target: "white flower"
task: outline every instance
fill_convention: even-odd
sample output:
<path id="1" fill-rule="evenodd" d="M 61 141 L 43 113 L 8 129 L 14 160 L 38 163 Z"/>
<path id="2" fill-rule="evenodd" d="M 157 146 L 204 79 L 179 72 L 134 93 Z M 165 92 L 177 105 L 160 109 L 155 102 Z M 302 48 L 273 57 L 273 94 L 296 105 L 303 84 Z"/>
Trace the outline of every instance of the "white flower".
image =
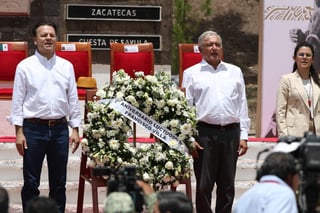
<path id="1" fill-rule="evenodd" d="M 169 106 L 173 106 L 179 103 L 180 102 L 176 99 L 169 99 L 167 102 Z"/>
<path id="2" fill-rule="evenodd" d="M 189 141 L 193 143 L 194 141 L 195 143 L 195 138 L 193 137 L 191 137 L 190 136 Z"/>
<path id="3" fill-rule="evenodd" d="M 104 127 L 100 127 L 102 128 L 99 128 L 99 132 L 102 136 L 103 135 L 107 132 L 106 131 Z"/>
<path id="4" fill-rule="evenodd" d="M 179 120 L 175 119 L 174 119 L 169 122 L 170 126 L 175 127 L 177 127 L 179 124 Z"/>
<path id="5" fill-rule="evenodd" d="M 95 139 L 99 139 L 101 136 L 100 132 L 97 130 L 92 130 L 92 134 Z"/>
<path id="6" fill-rule="evenodd" d="M 117 161 L 120 165 L 121 163 L 122 165 L 123 161 L 120 156 L 119 158 L 118 156 Z"/>
<path id="7" fill-rule="evenodd" d="M 98 145 L 100 148 L 104 148 L 105 143 L 100 137 L 98 141 Z"/>
<path id="8" fill-rule="evenodd" d="M 153 103 L 153 102 L 152 98 L 148 97 L 145 103 L 148 105 L 152 105 Z"/>
<path id="9" fill-rule="evenodd" d="M 189 135 L 191 133 L 192 129 L 192 125 L 190 123 L 186 123 L 182 125 L 181 126 L 180 128 L 181 134 L 185 135 Z"/>
<path id="10" fill-rule="evenodd" d="M 157 78 L 155 76 L 151 75 L 147 75 L 145 78 L 146 80 L 152 83 L 157 83 Z"/>
<path id="11" fill-rule="evenodd" d="M 123 122 L 123 120 L 121 119 L 116 119 L 118 120 L 114 120 L 111 122 L 111 126 L 115 129 L 118 129 L 122 126 Z"/>
<path id="12" fill-rule="evenodd" d="M 178 142 L 175 140 L 170 140 L 168 145 L 173 148 L 177 148 L 178 146 Z"/>
<path id="13" fill-rule="evenodd" d="M 165 164 L 165 168 L 169 170 L 172 170 L 173 168 L 173 163 L 170 161 L 169 161 Z"/>
<path id="14" fill-rule="evenodd" d="M 179 142 L 180 141 L 184 141 L 186 138 L 186 136 L 182 134 L 181 133 L 178 137 Z"/>
<path id="15" fill-rule="evenodd" d="M 120 101 L 123 100 L 124 95 L 123 92 L 120 91 L 116 93 L 116 100 Z"/>
<path id="16" fill-rule="evenodd" d="M 88 146 L 88 140 L 85 138 L 84 137 L 81 141 L 81 145 L 84 146 Z"/>
<path id="17" fill-rule="evenodd" d="M 143 175 L 143 179 L 146 183 L 147 182 L 150 180 L 150 177 L 148 173 L 144 173 Z"/>
<path id="18" fill-rule="evenodd" d="M 110 90 L 109 89 L 107 96 L 108 97 L 113 97 L 114 95 L 114 91 Z"/>
<path id="19" fill-rule="evenodd" d="M 162 146 L 160 143 L 156 143 L 154 147 L 157 152 L 162 152 L 163 151 Z"/>
<path id="20" fill-rule="evenodd" d="M 144 72 L 142 71 L 137 71 L 136 73 L 135 71 L 135 76 L 138 77 L 143 77 L 144 76 Z"/>
<path id="21" fill-rule="evenodd" d="M 158 109 L 162 109 L 165 105 L 165 101 L 161 99 L 162 100 L 156 100 L 155 102 Z"/>
<path id="22" fill-rule="evenodd" d="M 156 161 L 160 161 L 164 159 L 165 159 L 165 157 L 164 153 L 158 152 L 157 154 L 156 152 L 155 159 Z"/>
<path id="23" fill-rule="evenodd" d="M 141 158 L 140 160 L 141 164 L 142 162 L 143 164 L 148 163 L 149 159 L 148 156 L 145 156 Z"/>
<path id="24" fill-rule="evenodd" d="M 143 151 L 147 151 L 149 149 L 149 145 L 145 144 L 144 144 L 140 146 L 140 149 Z"/>
<path id="25" fill-rule="evenodd" d="M 105 91 L 102 89 L 98 89 L 96 93 L 96 96 L 98 96 L 102 98 L 106 97 L 106 91 Z"/>
<path id="26" fill-rule="evenodd" d="M 111 138 L 115 136 L 116 135 L 118 130 L 109 130 L 106 134 L 107 136 Z"/>
<path id="27" fill-rule="evenodd" d="M 120 144 L 118 140 L 113 140 L 115 139 L 109 141 L 109 145 L 111 149 L 116 150 L 120 147 Z"/>

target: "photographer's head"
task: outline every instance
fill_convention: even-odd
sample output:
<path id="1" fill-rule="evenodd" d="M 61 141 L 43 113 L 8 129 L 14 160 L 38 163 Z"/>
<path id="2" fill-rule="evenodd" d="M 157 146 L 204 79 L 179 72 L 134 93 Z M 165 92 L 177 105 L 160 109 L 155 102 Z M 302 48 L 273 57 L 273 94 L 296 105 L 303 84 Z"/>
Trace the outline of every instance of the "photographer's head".
<path id="1" fill-rule="evenodd" d="M 104 213 L 135 213 L 135 205 L 131 197 L 128 193 L 124 192 L 111 192 L 106 198 L 105 202 Z"/>
<path id="2" fill-rule="evenodd" d="M 57 213 L 59 212 L 56 201 L 53 199 L 49 197 L 43 196 L 38 196 L 40 197 L 35 197 L 29 201 L 26 212 L 29 213 Z"/>
<path id="3" fill-rule="evenodd" d="M 177 212 L 182 213 L 191 213 L 193 212 L 193 208 L 192 203 L 188 197 L 183 193 L 182 192 L 170 191 L 162 191 L 157 194 L 157 202 L 155 205 L 154 209 L 154 213 L 173 213 Z"/>
<path id="4" fill-rule="evenodd" d="M 270 154 L 266 157 L 266 158 L 260 169 L 258 170 L 256 180 L 260 180 L 262 176 L 269 175 L 274 175 L 278 177 L 292 186 L 293 182 L 294 176 L 297 176 L 298 172 L 295 161 L 294 157 L 291 154 L 283 152 L 274 152 Z"/>

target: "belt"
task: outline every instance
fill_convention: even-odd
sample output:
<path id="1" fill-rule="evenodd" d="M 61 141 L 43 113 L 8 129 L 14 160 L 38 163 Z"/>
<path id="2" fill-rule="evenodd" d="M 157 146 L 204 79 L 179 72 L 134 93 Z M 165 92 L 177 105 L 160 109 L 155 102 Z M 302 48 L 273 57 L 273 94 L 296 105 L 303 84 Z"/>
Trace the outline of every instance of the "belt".
<path id="1" fill-rule="evenodd" d="M 66 117 L 62 117 L 64 118 L 56 119 L 48 119 L 32 118 L 25 118 L 24 121 L 26 121 L 30 123 L 37 124 L 39 124 L 47 126 L 54 126 L 66 123 L 67 121 Z"/>
<path id="2" fill-rule="evenodd" d="M 215 129 L 222 130 L 228 129 L 232 129 L 240 127 L 240 123 L 233 123 L 225 125 L 221 125 L 211 124 L 201 121 L 200 122 L 199 120 L 197 124 L 201 126 L 204 126 Z"/>

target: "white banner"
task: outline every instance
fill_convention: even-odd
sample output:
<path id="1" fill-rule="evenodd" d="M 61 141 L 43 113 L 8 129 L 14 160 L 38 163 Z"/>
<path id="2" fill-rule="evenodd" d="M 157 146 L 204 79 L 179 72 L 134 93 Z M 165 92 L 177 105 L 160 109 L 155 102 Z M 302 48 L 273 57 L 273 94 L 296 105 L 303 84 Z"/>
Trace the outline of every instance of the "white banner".
<path id="1" fill-rule="evenodd" d="M 138 109 L 127 102 L 125 101 L 103 100 L 100 101 L 105 102 L 110 102 L 109 107 L 121 113 L 126 117 L 137 124 L 144 128 L 171 147 L 179 151 L 181 151 L 188 152 L 188 148 L 186 146 L 183 142 L 179 141 L 178 137 L 172 133 L 172 132 L 156 121 Z"/>
<path id="2" fill-rule="evenodd" d="M 260 50 L 258 83 L 259 87 L 258 98 L 257 129 L 256 129 L 258 137 L 276 137 L 275 111 L 276 103 L 276 95 L 278 88 L 281 75 L 293 72 L 292 71 L 294 62 L 292 56 L 293 56 L 296 43 L 307 39 L 312 27 L 314 17 L 319 9 L 318 9 L 313 0 L 262 0 L 261 21 L 262 25 L 260 35 Z M 316 24 L 320 27 L 320 22 Z"/>

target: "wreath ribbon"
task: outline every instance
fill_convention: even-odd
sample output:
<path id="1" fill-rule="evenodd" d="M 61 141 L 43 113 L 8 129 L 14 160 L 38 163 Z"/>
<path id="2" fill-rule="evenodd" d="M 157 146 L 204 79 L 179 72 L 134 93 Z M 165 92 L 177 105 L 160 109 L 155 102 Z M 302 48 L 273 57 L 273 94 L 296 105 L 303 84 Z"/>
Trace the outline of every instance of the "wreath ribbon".
<path id="1" fill-rule="evenodd" d="M 178 137 L 165 127 L 161 124 L 154 120 L 154 119 L 138 109 L 129 103 L 125 101 L 117 101 L 113 99 L 104 99 L 99 101 L 101 102 L 110 104 L 108 106 L 113 109 L 121 113 L 121 114 L 137 124 L 143 128 L 144 128 L 155 136 L 164 142 L 170 147 L 175 149 L 181 152 L 185 152 L 189 151 L 185 144 L 178 139 Z"/>

